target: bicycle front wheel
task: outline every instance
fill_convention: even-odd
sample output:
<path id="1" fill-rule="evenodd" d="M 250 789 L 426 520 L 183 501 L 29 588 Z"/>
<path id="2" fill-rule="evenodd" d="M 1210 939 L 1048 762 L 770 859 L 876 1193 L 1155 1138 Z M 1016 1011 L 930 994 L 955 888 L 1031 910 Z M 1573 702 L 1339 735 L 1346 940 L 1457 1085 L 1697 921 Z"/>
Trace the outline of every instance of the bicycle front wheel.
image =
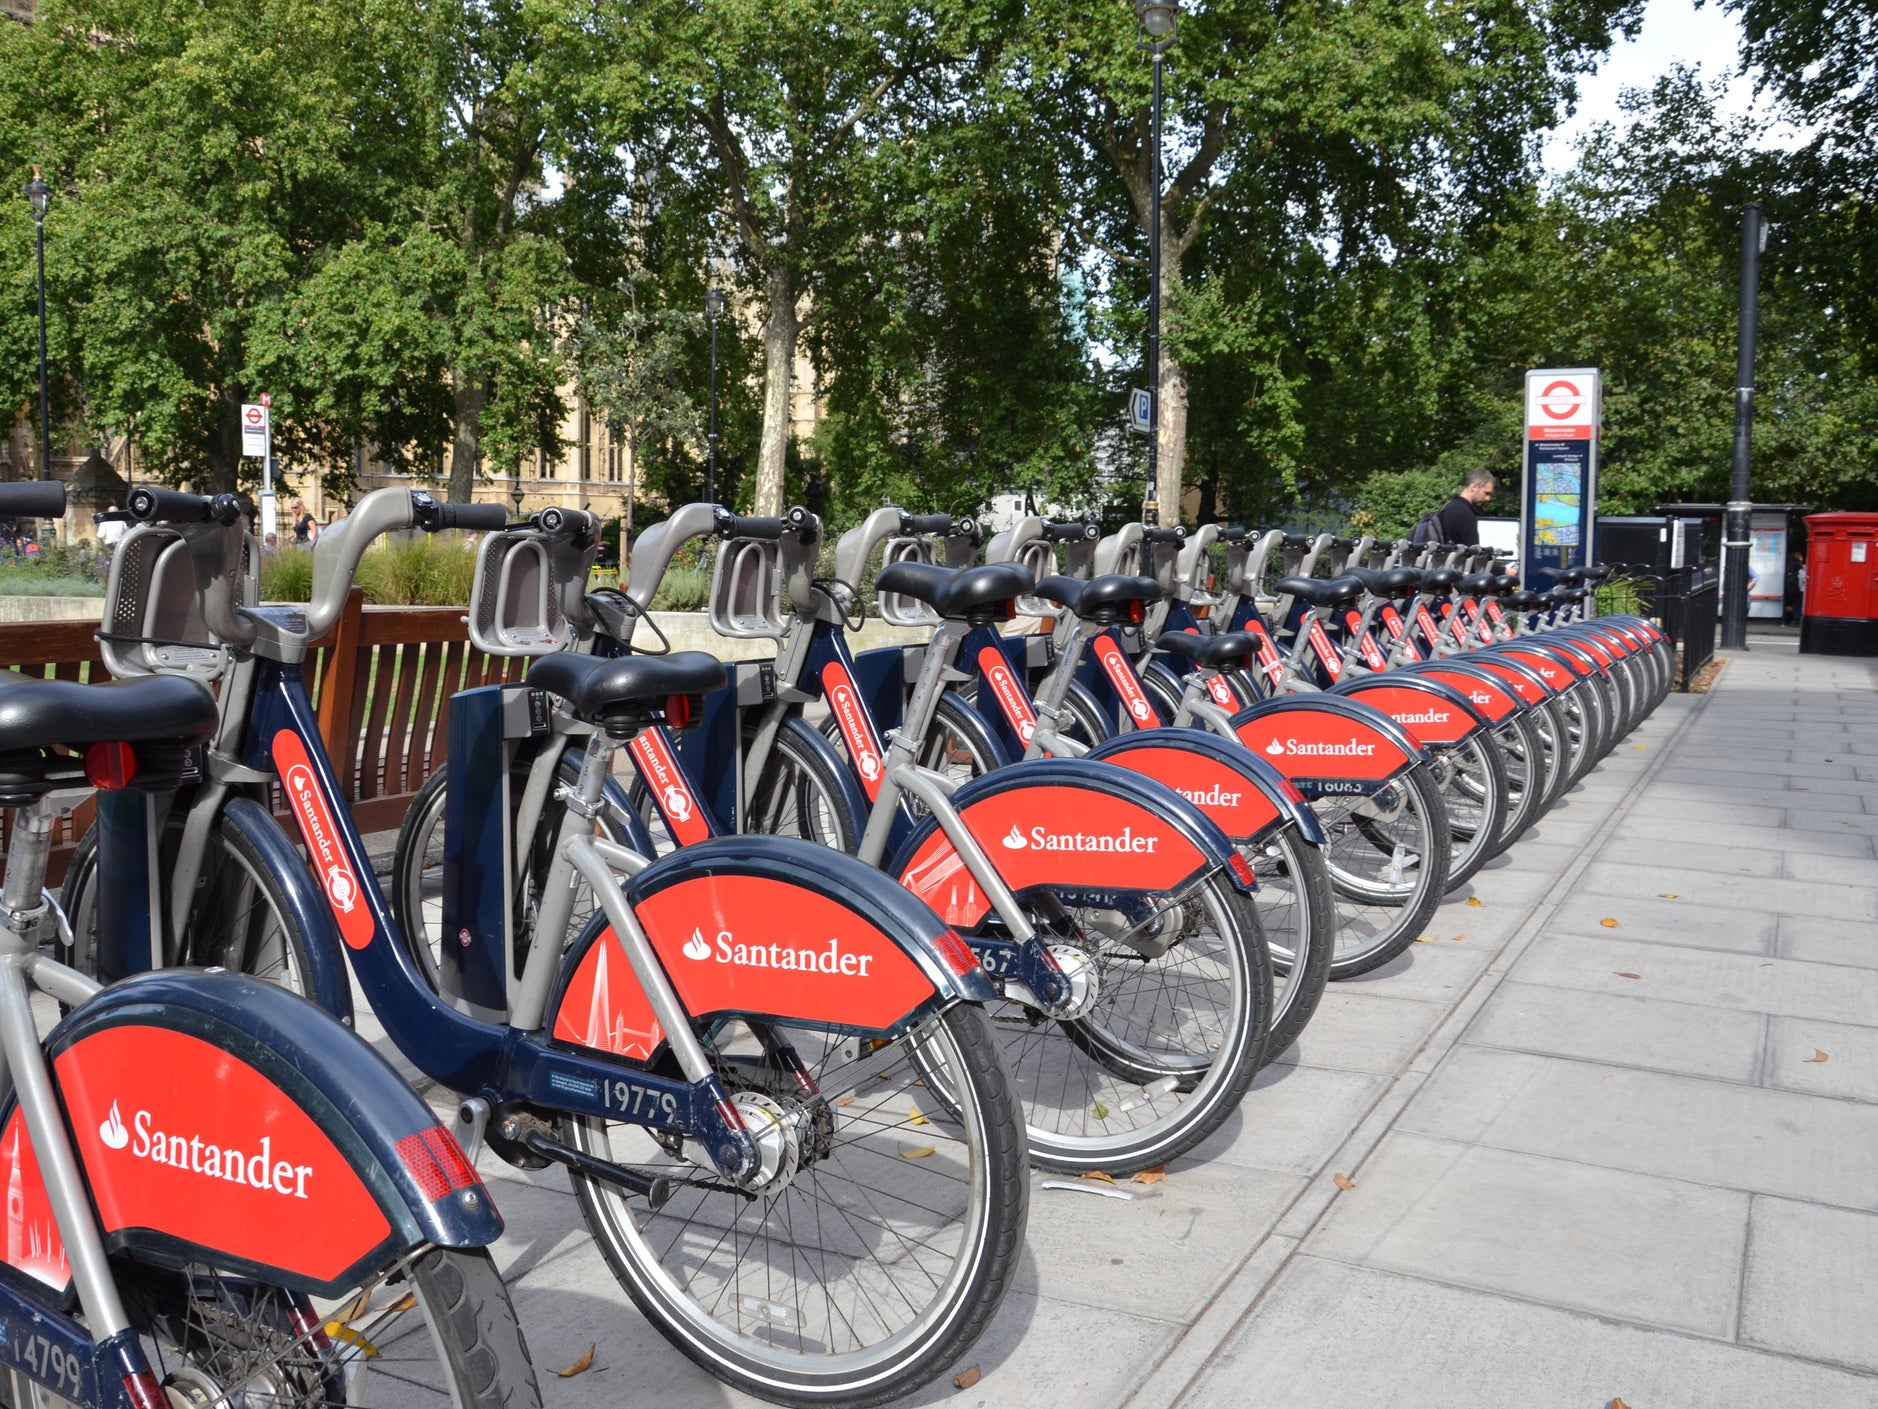
<path id="1" fill-rule="evenodd" d="M 1446 887 L 1451 845 L 1446 811 L 1424 765 L 1419 765 L 1372 795 L 1356 797 L 1325 797 L 1312 802 L 1326 835 L 1326 860 L 1339 911 L 1338 948 L 1331 967 L 1332 980 L 1351 977 L 1387 964 L 1410 946 L 1432 915 Z"/>
<path id="2" fill-rule="evenodd" d="M 869 1406 L 906 1395 L 947 1370 L 987 1326 L 1014 1274 L 1029 1198 L 1022 1125 L 982 1009 L 961 1003 L 896 1039 L 729 1021 L 704 1034 L 707 1054 L 740 1109 L 784 1133 L 784 1172 L 753 1198 L 682 1156 L 674 1141 L 641 1127 L 586 1117 L 565 1120 L 562 1138 L 589 1155 L 671 1180 L 672 1193 L 658 1205 L 576 1172 L 571 1176 L 583 1215 L 609 1265 L 643 1313 L 682 1352 L 720 1380 L 771 1402 L 794 1406 Z M 775 1059 L 786 1047 L 799 1060 L 816 1092 L 807 1097 L 790 1065 Z"/>
<path id="3" fill-rule="evenodd" d="M 541 1403 L 539 1388 L 507 1289 L 485 1251 L 430 1248 L 374 1278 L 343 1299 L 317 1301 L 201 1264 L 168 1270 L 117 1260 L 127 1313 L 173 1406 L 195 1409 L 244 1404 L 252 1409 L 327 1409 L 336 1405 L 391 1409 L 533 1409 Z"/>

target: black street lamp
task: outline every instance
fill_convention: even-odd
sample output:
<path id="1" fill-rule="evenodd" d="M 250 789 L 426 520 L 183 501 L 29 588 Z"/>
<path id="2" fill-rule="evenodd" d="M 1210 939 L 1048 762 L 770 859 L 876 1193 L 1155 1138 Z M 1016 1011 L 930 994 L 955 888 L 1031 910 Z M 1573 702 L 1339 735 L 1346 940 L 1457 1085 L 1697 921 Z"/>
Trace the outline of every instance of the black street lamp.
<path id="1" fill-rule="evenodd" d="M 514 518 L 518 520 L 522 517 L 522 506 L 525 493 L 519 472 L 513 479 L 510 495 L 514 505 Z"/>
<path id="2" fill-rule="evenodd" d="M 1758 299 L 1761 257 L 1767 241 L 1767 227 L 1759 201 L 1744 205 L 1741 243 L 1737 373 L 1731 496 L 1723 515 L 1724 569 L 1721 647 L 1746 651 L 1749 604 L 1749 564 L 1752 518 L 1750 460 L 1758 318 Z"/>
<path id="3" fill-rule="evenodd" d="M 715 475 L 719 439 L 717 415 L 717 370 L 718 324 L 724 310 L 724 296 L 719 288 L 712 286 L 706 291 L 705 308 L 710 327 L 710 356 L 709 417 L 707 447 L 707 477 L 705 491 L 705 503 L 716 503 Z"/>
<path id="4" fill-rule="evenodd" d="M 41 479 L 50 479 L 49 409 L 44 238 L 44 220 L 51 192 L 41 177 L 40 168 L 35 165 L 33 179 L 24 189 L 35 225 L 38 284 L 39 363 Z"/>
<path id="5" fill-rule="evenodd" d="M 1147 346 L 1149 393 L 1149 465 L 1147 498 L 1144 507 L 1144 520 L 1151 527 L 1159 522 L 1160 317 L 1162 296 L 1161 255 L 1163 54 L 1176 41 L 1179 10 L 1178 0 L 1137 0 L 1136 9 L 1141 45 L 1151 53 L 1153 84 L 1152 106 L 1149 295 Z M 1178 520 L 1178 501 L 1172 511 Z"/>

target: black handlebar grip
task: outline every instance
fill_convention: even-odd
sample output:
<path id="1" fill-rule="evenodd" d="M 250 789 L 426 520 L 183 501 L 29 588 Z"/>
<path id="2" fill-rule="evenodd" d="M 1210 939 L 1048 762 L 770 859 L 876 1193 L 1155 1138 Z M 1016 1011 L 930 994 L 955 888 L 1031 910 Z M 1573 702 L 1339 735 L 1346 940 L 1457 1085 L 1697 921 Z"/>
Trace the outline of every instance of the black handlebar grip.
<path id="1" fill-rule="evenodd" d="M 1188 531 L 1183 525 L 1173 527 L 1158 527 L 1144 528 L 1142 540 L 1153 543 L 1183 543 L 1188 536 Z"/>
<path id="2" fill-rule="evenodd" d="M 438 506 L 441 511 L 441 528 L 471 531 L 501 531 L 509 523 L 509 513 L 502 505 L 487 503 L 443 503 Z"/>
<path id="3" fill-rule="evenodd" d="M 142 523 L 220 523 L 226 526 L 238 522 L 242 513 L 240 502 L 233 494 L 225 493 L 211 497 L 201 496 L 149 485 L 140 485 L 130 491 L 125 504 L 130 515 Z"/>
<path id="4" fill-rule="evenodd" d="M 933 535 L 949 535 L 954 531 L 954 518 L 947 514 L 933 514 L 915 515 L 902 512 L 901 518 L 901 531 L 906 534 Z"/>
<path id="5" fill-rule="evenodd" d="M 1251 530 L 1243 525 L 1221 526 L 1219 540 L 1226 543 L 1234 545 L 1242 544 L 1251 534 Z"/>
<path id="6" fill-rule="evenodd" d="M 60 481 L 36 481 L 0 484 L 0 517 L 33 517 L 54 518 L 63 517 L 66 511 L 66 486 Z"/>
<path id="7" fill-rule="evenodd" d="M 1296 534 L 1285 534 L 1282 541 L 1284 546 L 1288 548 L 1308 548 L 1313 540 L 1307 536 Z"/>
<path id="8" fill-rule="evenodd" d="M 1094 541 L 1100 537 L 1099 524 L 1088 520 L 1072 520 L 1068 521 L 1044 522 L 1042 537 L 1048 541 L 1057 542 Z"/>
<path id="9" fill-rule="evenodd" d="M 1355 548 L 1357 540 L 1349 538 L 1337 537 L 1332 540 L 1331 546 L 1339 552 L 1349 552 Z"/>
<path id="10" fill-rule="evenodd" d="M 550 507 L 541 511 L 535 518 L 535 524 L 542 533 L 558 541 L 586 544 L 598 533 L 598 519 L 588 511 Z"/>

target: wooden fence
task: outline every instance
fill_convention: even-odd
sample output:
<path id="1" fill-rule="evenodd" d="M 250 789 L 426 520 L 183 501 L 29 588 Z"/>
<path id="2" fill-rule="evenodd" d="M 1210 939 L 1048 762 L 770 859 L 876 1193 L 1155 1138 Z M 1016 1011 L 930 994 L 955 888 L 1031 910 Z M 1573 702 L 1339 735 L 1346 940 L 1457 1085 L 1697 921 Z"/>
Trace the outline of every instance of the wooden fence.
<path id="1" fill-rule="evenodd" d="M 527 658 L 491 657 L 469 645 L 462 608 L 367 607 L 356 588 L 333 629 L 313 642 L 306 668 L 321 733 L 358 826 L 367 833 L 398 827 L 418 789 L 447 756 L 448 698 L 459 690 L 520 679 L 528 664 Z M 0 667 L 36 676 L 78 681 L 108 679 L 91 622 L 0 623 Z M 76 840 L 90 824 L 93 810 L 88 801 L 62 824 L 55 840 L 49 884 L 61 880 Z"/>

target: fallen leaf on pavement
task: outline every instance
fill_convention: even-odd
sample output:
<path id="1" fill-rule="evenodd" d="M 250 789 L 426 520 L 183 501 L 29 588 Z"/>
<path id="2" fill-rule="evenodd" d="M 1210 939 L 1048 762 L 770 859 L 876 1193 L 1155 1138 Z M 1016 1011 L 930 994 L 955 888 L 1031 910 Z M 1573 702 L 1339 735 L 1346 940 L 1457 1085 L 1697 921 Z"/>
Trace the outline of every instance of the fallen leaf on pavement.
<path id="1" fill-rule="evenodd" d="M 975 1364 L 953 1376 L 953 1384 L 960 1390 L 967 1390 L 975 1386 L 981 1378 L 982 1372 L 979 1364 Z"/>
<path id="2" fill-rule="evenodd" d="M 1464 941 L 1466 935 L 1462 934 L 1458 934 L 1450 937 L 1452 942 L 1459 942 Z"/>
<path id="3" fill-rule="evenodd" d="M 1640 980 L 1641 976 L 1639 973 L 1624 971 L 1616 971 L 1616 976 L 1634 980 Z"/>
<path id="4" fill-rule="evenodd" d="M 852 1096 L 847 1096 L 840 1099 L 836 1102 L 837 1107 L 844 1108 L 853 1104 L 855 1098 Z"/>
<path id="5" fill-rule="evenodd" d="M 1609 1405 L 1609 1409 L 1629 1409 L 1629 1406 L 1620 1398 L 1613 1398 Z"/>
<path id="6" fill-rule="evenodd" d="M 1478 897 L 1470 896 L 1465 902 L 1467 906 L 1475 908 L 1483 908 L 1483 903 Z"/>
<path id="7" fill-rule="evenodd" d="M 1819 1049 L 1815 1049 L 1814 1055 L 1807 1060 L 1807 1064 L 1818 1064 L 1827 1062 L 1829 1059 L 1829 1054 Z"/>
<path id="8" fill-rule="evenodd" d="M 1418 937 L 1417 942 L 1427 943 L 1435 941 L 1436 936 L 1432 935 L 1423 935 Z"/>
<path id="9" fill-rule="evenodd" d="M 935 1153 L 935 1146 L 929 1144 L 917 1147 L 901 1147 L 898 1152 L 901 1158 L 911 1160 L 926 1158 Z"/>
<path id="10" fill-rule="evenodd" d="M 1077 1177 L 1091 1181 L 1105 1183 L 1112 1185 L 1116 1182 L 1113 1176 L 1103 1171 L 1089 1171 Z"/>
<path id="11" fill-rule="evenodd" d="M 1146 1185 L 1151 1185 L 1165 1182 L 1167 1177 L 1165 1163 L 1139 1171 L 1133 1176 L 1133 1182 Z"/>
<path id="12" fill-rule="evenodd" d="M 597 1350 L 597 1345 L 590 1345 L 589 1350 L 572 1363 L 556 1372 L 558 1377 L 565 1378 L 573 1377 L 586 1372 L 592 1368 Z"/>
<path id="13" fill-rule="evenodd" d="M 930 1124 L 929 1120 L 919 1111 L 916 1105 L 910 1104 L 909 1109 L 908 1123 L 913 1126 L 924 1126 Z"/>
<path id="14" fill-rule="evenodd" d="M 1617 919 L 1613 917 L 1606 917 L 1600 920 L 1600 926 L 1608 928 L 1615 928 L 1619 927 L 1619 923 Z"/>
<path id="15" fill-rule="evenodd" d="M 1344 1174 L 1339 1172 L 1334 1175 L 1334 1183 L 1341 1189 L 1346 1191 L 1354 1189 L 1355 1183 Z"/>
<path id="16" fill-rule="evenodd" d="M 1679 898 L 1678 893 L 1658 893 L 1658 898 L 1673 900 Z"/>
<path id="17" fill-rule="evenodd" d="M 1111 1114 L 1111 1109 L 1099 1099 L 1094 1102 L 1092 1109 L 1095 1118 L 1099 1120 L 1107 1120 Z"/>

